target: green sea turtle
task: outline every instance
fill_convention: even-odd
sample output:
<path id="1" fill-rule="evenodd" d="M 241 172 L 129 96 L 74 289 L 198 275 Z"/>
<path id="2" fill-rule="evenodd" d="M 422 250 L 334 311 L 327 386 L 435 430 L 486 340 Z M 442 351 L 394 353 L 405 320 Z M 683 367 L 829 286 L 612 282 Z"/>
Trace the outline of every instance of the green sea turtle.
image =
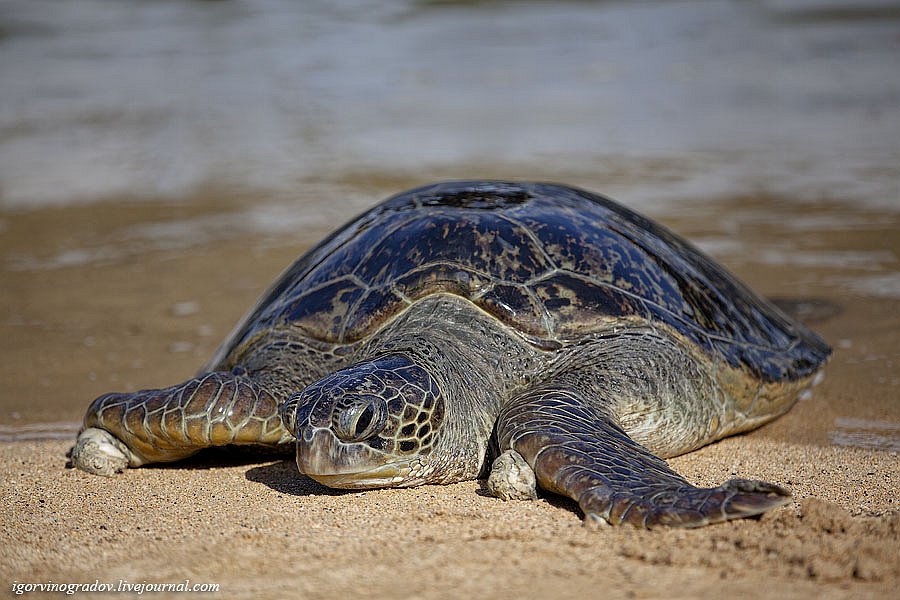
<path id="1" fill-rule="evenodd" d="M 601 196 L 563 185 L 489 181 L 439 183 L 394 196 L 344 226 L 291 265 L 217 351 L 198 377 L 170 388 L 100 396 L 89 408 L 71 457 L 75 466 L 103 476 L 149 463 L 179 460 L 212 445 L 296 446 L 298 470 L 328 487 L 355 489 L 455 482 L 489 474 L 488 488 L 500 498 L 534 498 L 537 488 L 574 498 L 589 521 L 614 524 L 695 526 L 758 514 L 789 501 L 790 491 L 770 483 L 735 478 L 716 488 L 695 488 L 663 461 L 726 436 L 754 428 L 786 412 L 823 366 L 831 350 L 814 332 L 785 316 L 688 243 L 657 224 Z"/>

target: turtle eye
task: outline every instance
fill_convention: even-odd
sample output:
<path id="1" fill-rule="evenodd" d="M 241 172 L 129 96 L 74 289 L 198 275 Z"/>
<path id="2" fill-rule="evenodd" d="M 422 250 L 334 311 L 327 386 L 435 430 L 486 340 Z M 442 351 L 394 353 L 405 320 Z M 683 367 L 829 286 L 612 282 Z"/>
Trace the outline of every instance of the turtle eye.
<path id="1" fill-rule="evenodd" d="M 348 442 L 359 442 L 371 438 L 383 430 L 386 422 L 386 404 L 381 398 L 371 396 L 362 398 L 339 411 L 333 421 L 335 434 L 342 440 Z"/>

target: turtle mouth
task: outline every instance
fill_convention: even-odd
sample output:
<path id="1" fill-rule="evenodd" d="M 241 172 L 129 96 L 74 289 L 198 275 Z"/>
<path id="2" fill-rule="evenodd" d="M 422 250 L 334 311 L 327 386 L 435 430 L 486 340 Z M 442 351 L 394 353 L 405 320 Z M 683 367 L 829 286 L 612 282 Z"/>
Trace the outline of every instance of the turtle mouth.
<path id="1" fill-rule="evenodd" d="M 408 466 L 401 464 L 389 464 L 363 471 L 327 474 L 319 473 L 305 473 L 309 477 L 322 484 L 332 488 L 347 489 L 367 489 L 396 486 L 406 480 L 410 470 Z"/>
<path id="2" fill-rule="evenodd" d="M 413 469 L 408 461 L 388 461 L 390 457 L 362 443 L 346 443 L 341 441 L 329 429 L 309 427 L 298 436 L 296 461 L 299 471 L 318 482 L 331 488 L 350 489 L 367 489 L 403 485 Z"/>

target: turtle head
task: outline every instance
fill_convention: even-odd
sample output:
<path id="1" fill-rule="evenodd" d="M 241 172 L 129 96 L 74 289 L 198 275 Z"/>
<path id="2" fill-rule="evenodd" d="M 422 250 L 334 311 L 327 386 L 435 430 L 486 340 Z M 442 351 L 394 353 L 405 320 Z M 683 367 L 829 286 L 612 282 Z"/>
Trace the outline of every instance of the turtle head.
<path id="1" fill-rule="evenodd" d="M 445 419 L 445 401 L 437 383 L 427 371 L 402 355 L 395 354 L 357 364 L 329 375 L 296 394 L 282 408 L 282 420 L 297 439 L 297 464 L 301 472 L 329 487 L 359 489 L 416 485 L 432 481 L 437 467 L 432 454 Z"/>

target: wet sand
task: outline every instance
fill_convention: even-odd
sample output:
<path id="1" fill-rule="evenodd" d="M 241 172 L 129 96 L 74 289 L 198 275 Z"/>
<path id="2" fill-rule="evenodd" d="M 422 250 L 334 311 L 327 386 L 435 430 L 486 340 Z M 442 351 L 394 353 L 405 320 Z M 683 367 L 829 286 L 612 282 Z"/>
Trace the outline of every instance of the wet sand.
<path id="1" fill-rule="evenodd" d="M 508 503 L 486 496 L 479 483 L 339 494 L 298 475 L 290 459 L 243 459 L 218 453 L 172 467 L 135 469 L 109 480 L 65 468 L 69 439 L 34 439 L 42 436 L 69 437 L 89 400 L 102 392 L 164 385 L 190 377 L 269 282 L 328 228 L 311 226 L 300 236 L 248 235 L 219 226 L 213 241 L 198 234 L 184 246 L 159 246 L 125 233 L 144 223 L 177 223 L 235 211 L 243 199 L 201 198 L 182 204 L 105 204 L 4 215 L 0 251 L 7 258 L 0 293 L 0 335 L 12 342 L 0 346 L 0 378 L 4 383 L 0 420 L 6 440 L 0 461 L 3 514 L 0 578 L 3 582 L 170 582 L 219 583 L 224 597 L 344 597 L 361 593 L 378 598 L 433 598 L 471 596 L 517 598 L 596 596 L 653 598 L 760 597 L 821 598 L 891 596 L 900 580 L 900 468 L 893 429 L 878 439 L 878 424 L 891 428 L 897 420 L 896 348 L 900 345 L 900 302 L 892 298 L 849 294 L 836 283 L 856 273 L 850 268 L 766 264 L 720 249 L 719 257 L 763 294 L 826 299 L 839 307 L 839 313 L 812 324 L 836 347 L 826 380 L 784 417 L 759 430 L 672 460 L 673 466 L 696 484 L 714 485 L 734 476 L 761 478 L 792 487 L 796 502 L 763 517 L 692 530 L 585 529 L 574 504 L 551 495 L 529 503 Z M 827 255 L 826 249 L 889 250 L 900 256 L 894 216 L 870 215 L 870 225 L 838 237 L 806 233 L 796 249 Z M 718 201 L 717 208 L 744 220 L 740 240 L 770 248 L 780 234 L 773 224 L 755 224 L 746 215 L 773 210 L 775 199 L 744 199 Z M 721 234 L 711 220 L 697 221 L 688 211 L 665 220 L 673 228 L 707 244 Z M 841 425 L 862 431 L 855 447 L 839 446 Z"/>

